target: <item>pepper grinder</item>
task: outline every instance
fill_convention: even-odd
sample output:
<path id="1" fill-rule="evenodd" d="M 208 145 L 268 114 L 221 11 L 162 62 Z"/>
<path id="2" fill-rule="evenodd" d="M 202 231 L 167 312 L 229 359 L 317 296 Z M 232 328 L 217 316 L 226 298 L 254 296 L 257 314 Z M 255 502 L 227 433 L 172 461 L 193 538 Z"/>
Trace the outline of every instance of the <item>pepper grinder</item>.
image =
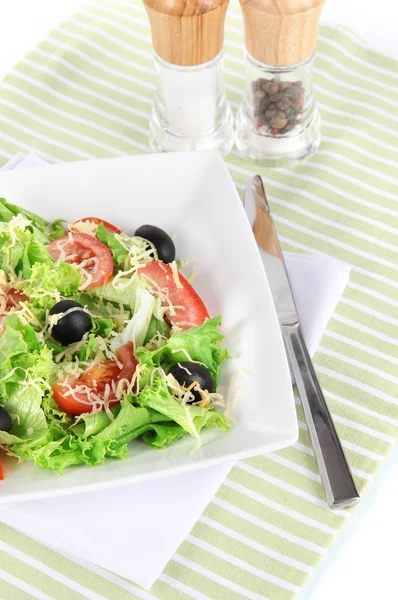
<path id="1" fill-rule="evenodd" d="M 312 72 L 319 17 L 325 0 L 240 0 L 244 19 L 246 62 L 246 72 L 244 96 L 237 115 L 236 124 L 238 148 L 245 157 L 259 162 L 267 166 L 282 166 L 309 156 L 318 148 L 320 141 L 320 120 L 313 94 Z"/>
<path id="2" fill-rule="evenodd" d="M 232 148 L 234 137 L 233 116 L 225 95 L 222 68 L 222 54 L 225 16 L 229 0 L 143 0 L 150 22 L 157 74 L 157 82 L 153 108 L 150 123 L 150 144 L 153 151 L 170 151 L 216 150 L 223 154 Z"/>

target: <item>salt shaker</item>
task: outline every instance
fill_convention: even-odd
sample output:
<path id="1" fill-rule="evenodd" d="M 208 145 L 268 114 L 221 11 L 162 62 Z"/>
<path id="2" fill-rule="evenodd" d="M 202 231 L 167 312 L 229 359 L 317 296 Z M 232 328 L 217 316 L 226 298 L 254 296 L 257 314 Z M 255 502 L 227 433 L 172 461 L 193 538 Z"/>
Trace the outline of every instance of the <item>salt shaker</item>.
<path id="1" fill-rule="evenodd" d="M 236 118 L 237 145 L 242 154 L 247 158 L 258 161 L 267 166 L 281 166 L 307 157 L 318 148 L 320 141 L 320 120 L 313 93 L 312 71 L 319 19 L 324 0 L 240 0 L 245 28 L 246 73 L 244 96 Z"/>
<path id="2" fill-rule="evenodd" d="M 157 74 L 157 83 L 150 125 L 150 143 L 153 151 L 163 151 L 216 150 L 223 154 L 228 152 L 233 145 L 234 133 L 233 116 L 225 95 L 222 68 L 222 54 L 225 16 L 229 0 L 143 0 L 150 22 Z"/>

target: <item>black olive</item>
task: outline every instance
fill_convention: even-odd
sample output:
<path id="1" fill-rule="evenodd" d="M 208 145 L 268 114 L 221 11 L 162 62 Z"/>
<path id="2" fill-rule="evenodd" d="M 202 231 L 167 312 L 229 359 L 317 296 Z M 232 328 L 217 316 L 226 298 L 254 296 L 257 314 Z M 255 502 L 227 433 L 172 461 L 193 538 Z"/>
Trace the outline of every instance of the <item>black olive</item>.
<path id="1" fill-rule="evenodd" d="M 214 390 L 214 383 L 211 375 L 207 369 L 201 364 L 193 362 L 181 362 L 172 366 L 169 372 L 177 381 L 181 385 L 185 388 L 188 388 L 192 383 L 196 381 L 201 389 L 206 390 L 211 394 Z M 195 397 L 195 401 L 199 401 L 202 399 L 200 393 L 192 389 L 191 391 Z"/>
<path id="2" fill-rule="evenodd" d="M 6 410 L 0 405 L 0 431 L 3 431 L 8 432 L 11 430 L 12 426 L 12 421 L 10 416 Z"/>
<path id="3" fill-rule="evenodd" d="M 62 300 L 54 305 L 49 314 L 54 315 L 62 313 L 66 313 L 71 308 L 81 309 L 72 311 L 59 319 L 59 321 L 51 328 L 51 335 L 56 341 L 65 346 L 82 340 L 85 333 L 91 330 L 91 318 L 84 310 L 82 305 L 72 300 Z"/>
<path id="4" fill-rule="evenodd" d="M 174 243 L 170 236 L 163 230 L 157 226 L 147 225 L 142 225 L 136 230 L 134 235 L 141 237 L 149 241 L 155 246 L 159 259 L 165 263 L 169 263 L 174 261 L 176 253 Z"/>

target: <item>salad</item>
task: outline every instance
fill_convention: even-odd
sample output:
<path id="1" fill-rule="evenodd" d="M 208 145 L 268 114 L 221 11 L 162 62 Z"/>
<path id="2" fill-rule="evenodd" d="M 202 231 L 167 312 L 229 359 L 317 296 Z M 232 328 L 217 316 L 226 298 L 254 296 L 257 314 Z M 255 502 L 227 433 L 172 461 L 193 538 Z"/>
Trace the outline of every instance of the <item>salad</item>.
<path id="1" fill-rule="evenodd" d="M 104 220 L 89 216 L 69 225 L 60 219 L 52 223 L 26 210 L 0 199 L 0 449 L 22 460 L 30 460 L 42 468 L 62 470 L 71 465 L 100 465 L 107 458 L 127 458 L 129 443 L 135 439 L 153 449 L 161 449 L 187 435 L 194 437 L 194 448 L 199 447 L 201 430 L 210 427 L 228 430 L 224 398 L 217 390 L 220 367 L 229 354 L 220 344 L 224 338 L 220 333 L 221 317 L 210 318 L 205 305 L 190 283 L 181 273 L 183 261 L 176 261 L 175 243 L 166 232 L 155 226 L 143 225 L 131 236 Z M 4 476 L 0 461 L 0 480 Z"/>

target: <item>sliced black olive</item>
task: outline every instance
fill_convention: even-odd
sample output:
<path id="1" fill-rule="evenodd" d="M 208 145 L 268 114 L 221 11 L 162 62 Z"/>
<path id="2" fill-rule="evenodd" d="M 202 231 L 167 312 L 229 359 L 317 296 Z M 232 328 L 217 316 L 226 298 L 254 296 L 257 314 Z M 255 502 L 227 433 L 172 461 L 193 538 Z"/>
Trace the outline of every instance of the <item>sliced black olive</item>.
<path id="1" fill-rule="evenodd" d="M 149 241 L 155 246 L 159 259 L 165 263 L 169 263 L 174 261 L 176 253 L 174 243 L 170 236 L 163 230 L 157 226 L 147 225 L 143 225 L 136 230 L 134 235 L 141 237 Z"/>
<path id="2" fill-rule="evenodd" d="M 85 333 L 91 330 L 91 317 L 84 311 L 84 307 L 79 303 L 72 300 L 62 300 L 54 305 L 49 314 L 54 315 L 65 313 L 72 308 L 76 309 L 61 317 L 57 323 L 51 328 L 51 335 L 56 341 L 65 346 L 82 340 Z"/>
<path id="3" fill-rule="evenodd" d="M 186 361 L 178 363 L 172 366 L 169 372 L 183 388 L 188 388 L 193 382 L 197 382 L 197 383 L 201 389 L 206 390 L 211 394 L 214 390 L 214 382 L 210 373 L 204 366 L 198 363 Z M 195 397 L 195 401 L 199 401 L 202 399 L 200 393 L 193 389 L 191 391 Z"/>
<path id="4" fill-rule="evenodd" d="M 0 404 L 0 431 L 3 431 L 8 432 L 11 430 L 12 426 L 12 421 L 10 416 L 6 410 Z"/>

